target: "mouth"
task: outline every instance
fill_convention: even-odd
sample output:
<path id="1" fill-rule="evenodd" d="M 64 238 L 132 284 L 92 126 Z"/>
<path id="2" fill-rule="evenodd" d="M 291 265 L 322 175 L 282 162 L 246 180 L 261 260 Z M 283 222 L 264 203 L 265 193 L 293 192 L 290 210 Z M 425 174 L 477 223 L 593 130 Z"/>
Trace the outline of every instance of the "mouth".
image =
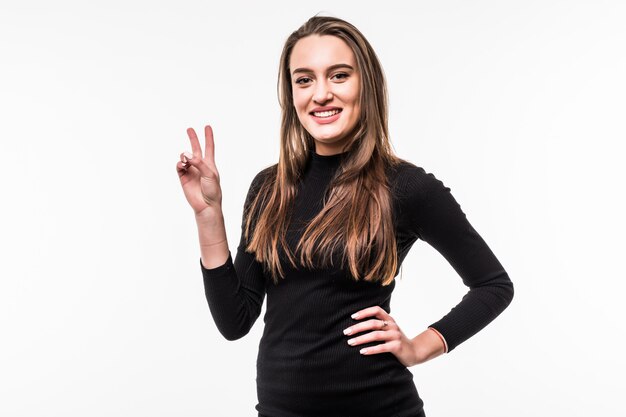
<path id="1" fill-rule="evenodd" d="M 310 112 L 310 114 L 318 118 L 328 118 L 334 116 L 342 111 L 342 109 L 332 109 L 334 110 L 330 110 L 318 112 Z"/>

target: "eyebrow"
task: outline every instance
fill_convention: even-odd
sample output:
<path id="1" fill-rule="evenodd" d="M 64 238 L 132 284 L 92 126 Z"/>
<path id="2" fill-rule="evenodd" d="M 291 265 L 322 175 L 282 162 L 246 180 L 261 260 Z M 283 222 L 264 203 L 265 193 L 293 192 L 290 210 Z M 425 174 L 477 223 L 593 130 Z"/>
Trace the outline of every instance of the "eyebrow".
<path id="1" fill-rule="evenodd" d="M 339 64 L 335 64 L 328 67 L 327 71 L 331 71 L 336 69 L 339 68 L 347 68 L 353 70 L 355 69 L 350 65 L 343 63 Z M 292 76 L 293 75 L 297 73 L 310 73 L 314 72 L 314 71 L 308 68 L 297 68 L 292 72 Z"/>

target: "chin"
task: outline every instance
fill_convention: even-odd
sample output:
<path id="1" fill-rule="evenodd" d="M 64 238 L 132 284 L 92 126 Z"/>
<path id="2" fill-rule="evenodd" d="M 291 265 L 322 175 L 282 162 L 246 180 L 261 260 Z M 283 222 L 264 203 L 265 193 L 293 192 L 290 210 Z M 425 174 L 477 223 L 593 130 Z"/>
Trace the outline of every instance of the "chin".
<path id="1" fill-rule="evenodd" d="M 319 140 L 330 141 L 336 140 L 346 135 L 344 130 L 322 131 L 318 129 L 313 129 L 312 132 L 314 132 L 310 135 Z"/>
<path id="2" fill-rule="evenodd" d="M 332 144 L 338 142 L 342 140 L 342 136 L 329 136 L 331 137 L 325 136 L 321 136 L 323 137 L 317 136 L 312 136 L 318 141 L 327 144 Z"/>

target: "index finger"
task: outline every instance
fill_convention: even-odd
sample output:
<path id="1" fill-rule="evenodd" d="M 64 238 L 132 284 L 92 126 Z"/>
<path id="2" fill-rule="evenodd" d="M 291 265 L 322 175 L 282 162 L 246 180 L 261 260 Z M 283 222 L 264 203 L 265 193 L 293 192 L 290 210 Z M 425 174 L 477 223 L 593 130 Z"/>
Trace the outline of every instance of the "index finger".
<path id="1" fill-rule="evenodd" d="M 192 152 L 195 158 L 196 157 L 202 158 L 202 150 L 200 146 L 198 138 L 193 128 L 192 129 L 191 127 L 187 129 L 187 133 L 191 142 Z"/>
<path id="2" fill-rule="evenodd" d="M 351 317 L 354 319 L 360 319 L 373 316 L 382 320 L 392 320 L 391 316 L 380 306 L 372 306 L 359 311 L 354 313 Z"/>

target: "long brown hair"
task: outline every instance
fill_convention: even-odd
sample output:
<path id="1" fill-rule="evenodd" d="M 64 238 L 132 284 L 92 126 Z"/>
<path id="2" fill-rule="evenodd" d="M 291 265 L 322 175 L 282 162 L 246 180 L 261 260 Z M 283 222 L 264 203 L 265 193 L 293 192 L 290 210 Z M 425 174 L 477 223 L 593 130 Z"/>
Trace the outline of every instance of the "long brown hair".
<path id="1" fill-rule="evenodd" d="M 297 192 L 297 184 L 303 173 L 310 154 L 315 149 L 314 140 L 301 124 L 294 107 L 289 62 L 292 51 L 298 40 L 311 35 L 331 35 L 342 39 L 353 51 L 360 76 L 360 116 L 351 139 L 342 150 L 348 153 L 328 187 L 323 209 L 308 223 L 296 248 L 296 252 L 300 251 L 300 264 L 310 268 L 327 267 L 335 247 L 343 248 L 342 266 L 347 258 L 352 279 L 381 283 L 386 286 L 393 281 L 398 264 L 390 185 L 387 178 L 387 168 L 403 161 L 393 154 L 388 137 L 388 98 L 384 73 L 374 50 L 360 31 L 350 23 L 338 18 L 326 16 L 314 16 L 289 36 L 285 43 L 280 60 L 277 88 L 282 115 L 279 162 L 270 168 L 268 178 L 261 186 L 245 215 L 245 237 L 248 243 L 246 250 L 255 254 L 256 260 L 263 263 L 275 283 L 285 275 L 278 255 L 279 245 L 285 252 L 291 265 L 297 269 L 295 258 L 284 239 L 290 219 L 290 211 Z M 321 257 L 321 264 L 314 266 L 313 255 Z M 258 213 L 253 226 L 252 213 Z"/>

